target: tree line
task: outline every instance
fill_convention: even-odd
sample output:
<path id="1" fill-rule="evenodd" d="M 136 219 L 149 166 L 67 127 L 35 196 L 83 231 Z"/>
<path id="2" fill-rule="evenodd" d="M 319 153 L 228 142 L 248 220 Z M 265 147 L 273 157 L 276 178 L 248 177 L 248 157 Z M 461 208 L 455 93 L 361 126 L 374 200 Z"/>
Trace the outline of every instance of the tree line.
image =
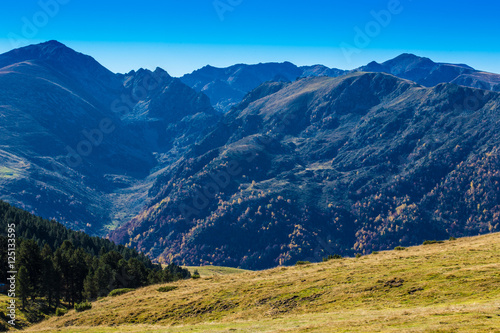
<path id="1" fill-rule="evenodd" d="M 24 307 L 27 301 L 46 300 L 49 309 L 56 309 L 62 300 L 71 307 L 85 300 L 94 300 L 102 296 L 107 296 L 110 291 L 119 288 L 135 288 L 161 282 L 168 282 L 191 277 L 188 270 L 174 264 L 169 265 L 162 269 L 161 265 L 152 263 L 150 259 L 135 250 L 115 244 L 108 240 L 97 237 L 92 237 L 84 233 L 70 230 L 58 223 L 40 218 L 0 201 L 0 282 L 7 282 L 7 263 L 7 225 L 14 223 L 16 227 L 16 267 L 17 271 L 16 292 Z"/>

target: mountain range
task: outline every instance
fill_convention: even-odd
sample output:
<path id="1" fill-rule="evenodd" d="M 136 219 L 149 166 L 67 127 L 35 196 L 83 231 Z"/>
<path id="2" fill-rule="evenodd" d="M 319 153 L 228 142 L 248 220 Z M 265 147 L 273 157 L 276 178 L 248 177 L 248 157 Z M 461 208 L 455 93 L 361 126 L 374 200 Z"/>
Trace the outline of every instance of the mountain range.
<path id="1" fill-rule="evenodd" d="M 424 240 L 498 231 L 500 211 L 499 182 L 500 76 L 461 65 L 434 63 L 430 59 L 404 54 L 381 64 L 373 62 L 356 70 L 344 71 L 320 66 L 298 67 L 290 63 L 249 65 L 237 65 L 223 69 L 208 66 L 177 79 L 161 69 L 132 71 L 126 74 L 114 74 L 89 57 L 53 41 L 10 51 L 0 56 L 0 198 L 42 216 L 55 219 L 72 228 L 103 236 L 136 248 L 161 261 L 189 264 L 214 264 L 247 268 L 265 268 L 305 259 L 316 260 L 333 253 L 348 255 L 420 243 Z"/>
<path id="2" fill-rule="evenodd" d="M 105 234 L 106 227 L 129 219 L 139 212 L 147 193 L 150 175 L 167 164 L 201 136 L 205 127 L 220 117 L 211 106 L 206 96 L 193 90 L 160 69 L 153 72 L 146 70 L 133 71 L 126 74 L 113 74 L 90 57 L 76 52 L 55 41 L 14 50 L 0 56 L 0 122 L 1 198 L 46 218 L 53 218 L 73 228 L 82 229 L 93 234 Z"/>
<path id="3" fill-rule="evenodd" d="M 281 63 L 269 63 L 253 65 L 240 64 L 224 68 L 217 68 L 208 66 L 181 77 L 183 82 L 197 91 L 205 93 L 210 99 L 213 106 L 219 111 L 226 112 L 239 103 L 245 95 L 266 81 L 277 81 L 292 82 L 299 78 L 321 76 L 335 77 L 358 71 L 369 72 L 381 72 L 390 74 L 413 81 L 428 87 L 447 82 L 477 88 L 496 91 L 500 91 L 500 75 L 476 70 L 469 66 L 461 64 L 436 63 L 429 59 L 411 54 L 403 54 L 395 58 L 382 63 L 372 62 L 365 66 L 352 70 L 343 70 L 319 65 L 299 67 L 289 62 Z"/>

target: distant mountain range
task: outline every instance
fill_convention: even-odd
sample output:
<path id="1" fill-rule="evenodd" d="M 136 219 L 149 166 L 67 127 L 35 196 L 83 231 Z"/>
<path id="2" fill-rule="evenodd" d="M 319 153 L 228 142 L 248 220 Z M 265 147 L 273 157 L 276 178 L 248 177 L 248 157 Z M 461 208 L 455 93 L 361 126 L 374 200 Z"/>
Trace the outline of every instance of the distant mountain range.
<path id="1" fill-rule="evenodd" d="M 182 82 L 183 82 L 197 91 L 205 93 L 210 99 L 212 104 L 217 110 L 225 112 L 240 102 L 245 95 L 266 81 L 275 81 L 292 82 L 301 77 L 308 76 L 329 76 L 334 77 L 345 74 L 344 70 L 333 69 L 320 65 L 303 67 L 299 67 L 289 62 L 282 63 L 268 63 L 253 65 L 240 64 L 225 68 L 219 68 L 208 66 L 181 77 Z"/>
<path id="2" fill-rule="evenodd" d="M 17 49 L 0 56 L 0 198 L 47 218 L 54 218 L 72 228 L 112 238 L 162 260 L 190 264 L 210 263 L 249 268 L 264 268 L 304 259 L 319 260 L 330 253 L 353 254 L 419 243 L 424 240 L 499 231 L 500 217 L 499 177 L 500 115 L 499 75 L 477 71 L 468 66 L 436 63 L 407 53 L 381 64 L 373 63 L 350 72 L 320 66 L 298 67 L 290 63 L 233 66 L 222 70 L 208 66 L 178 79 L 160 69 L 132 71 L 126 74 L 114 74 L 88 56 L 76 52 L 55 41 Z"/>
<path id="3" fill-rule="evenodd" d="M 217 110 L 225 112 L 240 102 L 245 95 L 266 81 L 277 81 L 292 82 L 301 77 L 311 77 L 320 76 L 337 77 L 352 72 L 362 71 L 367 72 L 383 72 L 416 82 L 427 87 L 431 87 L 438 84 L 447 82 L 470 87 L 496 91 L 500 91 L 500 75 L 475 70 L 468 65 L 456 64 L 436 63 L 429 59 L 409 54 L 404 54 L 381 64 L 374 62 L 351 71 L 331 68 L 321 65 L 298 67 L 288 62 L 282 63 L 270 63 L 254 65 L 248 65 L 240 64 L 225 68 L 217 68 L 208 66 L 181 77 L 183 82 L 197 91 L 205 93 L 210 99 L 212 104 Z"/>

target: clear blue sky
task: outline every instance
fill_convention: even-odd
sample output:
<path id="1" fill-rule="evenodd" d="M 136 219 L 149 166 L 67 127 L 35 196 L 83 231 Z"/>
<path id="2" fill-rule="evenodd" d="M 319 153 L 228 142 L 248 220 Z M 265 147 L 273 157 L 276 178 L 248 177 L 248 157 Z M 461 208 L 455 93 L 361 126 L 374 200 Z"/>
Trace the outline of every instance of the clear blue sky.
<path id="1" fill-rule="evenodd" d="M 153 69 L 158 65 L 176 77 L 208 64 L 221 67 L 237 63 L 255 63 L 273 61 L 290 61 L 299 65 L 320 63 L 332 67 L 351 69 L 375 60 L 381 62 L 404 52 L 411 52 L 437 61 L 466 63 L 478 69 L 500 73 L 500 3 L 496 0 L 456 1 L 422 0 L 399 0 L 374 0 L 346 1 L 324 0 L 296 1 L 286 0 L 150 0 L 134 1 L 58 0 L 14 1 L 2 1 L 0 15 L 0 54 L 17 46 L 56 39 L 81 52 L 91 55 L 112 71 L 125 72 L 142 67 Z M 386 15 L 378 24 L 372 13 L 392 9 L 389 19 Z M 366 36 L 359 38 L 359 30 Z"/>

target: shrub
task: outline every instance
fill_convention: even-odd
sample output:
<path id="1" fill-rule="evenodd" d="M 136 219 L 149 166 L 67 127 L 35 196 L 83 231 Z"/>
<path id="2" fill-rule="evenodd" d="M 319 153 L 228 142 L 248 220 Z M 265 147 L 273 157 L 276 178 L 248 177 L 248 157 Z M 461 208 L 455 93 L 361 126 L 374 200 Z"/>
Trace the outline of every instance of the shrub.
<path id="1" fill-rule="evenodd" d="M 92 308 L 92 304 L 89 302 L 81 302 L 83 303 L 79 303 L 75 304 L 75 308 L 76 312 L 80 312 L 88 310 Z"/>
<path id="2" fill-rule="evenodd" d="M 395 250 L 406 250 L 406 248 L 401 246 L 398 246 L 393 249 Z"/>
<path id="3" fill-rule="evenodd" d="M 378 251 L 373 251 L 372 254 L 378 254 L 380 252 Z"/>
<path id="4" fill-rule="evenodd" d="M 451 237 L 450 236 L 449 241 L 453 241 L 457 239 L 455 237 Z"/>
<path id="5" fill-rule="evenodd" d="M 327 257 L 323 258 L 324 263 L 325 262 L 332 259 L 342 259 L 342 256 L 338 254 L 333 254 L 335 255 L 328 255 Z"/>
<path id="6" fill-rule="evenodd" d="M 360 253 L 356 253 L 355 257 L 358 258 L 359 258 L 363 255 Z"/>
<path id="7" fill-rule="evenodd" d="M 56 316 L 62 316 L 66 314 L 67 312 L 67 310 L 61 308 L 57 308 L 55 312 Z"/>
<path id="8" fill-rule="evenodd" d="M 121 295 L 127 293 L 131 291 L 133 291 L 136 289 L 128 288 L 123 288 L 119 289 L 115 289 L 111 291 L 108 295 L 109 296 L 113 297 Z"/>
<path id="9" fill-rule="evenodd" d="M 425 240 L 423 243 L 423 245 L 427 245 L 439 243 L 443 243 L 443 241 L 429 240 Z"/>
<path id="10" fill-rule="evenodd" d="M 193 272 L 193 273 L 191 277 L 193 279 L 199 279 L 200 277 L 200 275 L 197 269 Z"/>
<path id="11" fill-rule="evenodd" d="M 177 286 L 164 286 L 157 289 L 160 292 L 168 292 L 174 290 L 178 288 Z"/>
<path id="12" fill-rule="evenodd" d="M 295 265 L 297 266 L 298 265 L 304 265 L 311 264 L 311 262 L 309 261 L 297 261 Z"/>

